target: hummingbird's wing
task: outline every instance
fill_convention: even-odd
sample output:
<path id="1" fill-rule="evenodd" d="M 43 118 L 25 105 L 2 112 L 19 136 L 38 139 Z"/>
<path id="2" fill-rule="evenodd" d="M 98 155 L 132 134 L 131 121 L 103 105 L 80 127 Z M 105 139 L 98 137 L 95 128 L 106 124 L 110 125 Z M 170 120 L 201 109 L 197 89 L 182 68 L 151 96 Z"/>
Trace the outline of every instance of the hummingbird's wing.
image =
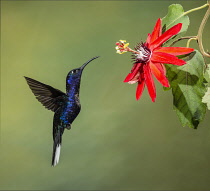
<path id="1" fill-rule="evenodd" d="M 25 77 L 26 80 L 30 88 L 38 100 L 39 101 L 43 104 L 42 105 L 46 107 L 46 108 L 55 112 L 62 103 L 64 99 L 65 96 L 66 98 L 66 94 L 63 92 L 50 86 L 37 81 L 28 77 Z"/>

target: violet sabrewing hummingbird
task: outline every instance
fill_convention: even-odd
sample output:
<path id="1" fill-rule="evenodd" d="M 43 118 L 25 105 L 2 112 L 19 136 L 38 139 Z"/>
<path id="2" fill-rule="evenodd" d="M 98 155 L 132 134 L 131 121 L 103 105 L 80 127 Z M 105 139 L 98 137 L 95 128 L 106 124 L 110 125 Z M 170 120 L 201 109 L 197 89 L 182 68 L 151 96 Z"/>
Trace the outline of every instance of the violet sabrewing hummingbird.
<path id="1" fill-rule="evenodd" d="M 71 125 L 80 112 L 81 108 L 79 97 L 79 94 L 81 78 L 82 73 L 85 66 L 93 60 L 100 56 L 96 56 L 91 59 L 85 63 L 79 68 L 74 69 L 69 72 L 66 78 L 66 93 L 52 87 L 43 83 L 37 81 L 28 77 L 25 78 L 30 88 L 36 97 L 42 104 L 44 106 L 48 109 L 54 112 L 53 127 L 53 143 L 52 166 L 56 166 L 59 162 L 60 152 L 62 140 L 62 135 L 65 129 L 71 129 Z"/>

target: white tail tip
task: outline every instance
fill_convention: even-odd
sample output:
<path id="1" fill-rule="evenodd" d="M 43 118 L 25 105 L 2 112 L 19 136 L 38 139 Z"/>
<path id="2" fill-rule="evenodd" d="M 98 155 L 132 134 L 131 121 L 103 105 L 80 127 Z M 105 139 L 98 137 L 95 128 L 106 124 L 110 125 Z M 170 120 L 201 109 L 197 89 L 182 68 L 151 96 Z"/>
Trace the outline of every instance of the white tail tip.
<path id="1" fill-rule="evenodd" d="M 60 156 L 61 144 L 59 144 L 56 146 L 55 155 L 53 166 L 56 166 L 58 164 Z"/>

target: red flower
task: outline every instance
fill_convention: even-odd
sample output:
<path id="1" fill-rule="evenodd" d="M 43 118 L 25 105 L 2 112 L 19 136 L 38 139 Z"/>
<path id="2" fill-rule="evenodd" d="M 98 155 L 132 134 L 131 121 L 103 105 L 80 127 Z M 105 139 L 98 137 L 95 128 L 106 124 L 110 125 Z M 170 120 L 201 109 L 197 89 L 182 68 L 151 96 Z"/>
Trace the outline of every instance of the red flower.
<path id="1" fill-rule="evenodd" d="M 166 87 L 169 87 L 170 85 L 166 76 L 166 72 L 164 64 L 171 64 L 180 66 L 186 64 L 185 60 L 178 59 L 176 56 L 190 53 L 195 50 L 191 48 L 179 47 L 161 47 L 161 45 L 174 35 L 178 34 L 182 27 L 182 23 L 177 24 L 162 34 L 161 33 L 161 19 L 158 19 L 156 24 L 152 33 L 148 35 L 147 39 L 145 43 L 139 44 L 135 47 L 135 50 L 130 49 L 128 46 L 124 46 L 124 41 L 116 43 L 117 47 L 116 48 L 121 53 L 129 51 L 133 53 L 134 65 L 130 72 L 125 79 L 124 82 L 127 82 L 131 84 L 138 82 L 138 85 L 136 91 L 136 100 L 140 99 L 146 83 L 148 91 L 152 101 L 154 102 L 156 98 L 156 92 L 153 78 L 153 74 L 161 84 Z M 125 47 L 125 49 L 122 48 Z"/>

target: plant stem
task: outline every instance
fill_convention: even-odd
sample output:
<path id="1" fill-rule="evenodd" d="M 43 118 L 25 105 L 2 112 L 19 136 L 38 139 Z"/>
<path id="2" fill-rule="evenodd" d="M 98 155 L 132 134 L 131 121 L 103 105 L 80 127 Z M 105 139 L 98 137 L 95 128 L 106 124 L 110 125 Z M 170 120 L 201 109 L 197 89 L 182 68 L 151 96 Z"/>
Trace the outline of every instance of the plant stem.
<path id="1" fill-rule="evenodd" d="M 202 6 L 192 9 L 188 11 L 184 12 L 182 16 L 186 15 L 194 11 L 196 11 L 204 8 L 210 5 L 208 4 L 210 3 L 207 3 Z"/>
<path id="2" fill-rule="evenodd" d="M 205 14 L 203 19 L 200 25 L 197 36 L 198 43 L 201 53 L 205 56 L 210 57 L 210 54 L 206 52 L 205 51 L 203 47 L 202 40 L 202 36 L 203 30 L 210 14 L 210 3 L 208 9 L 206 12 L 206 14 Z"/>
<path id="3" fill-rule="evenodd" d="M 183 37 L 176 39 L 178 40 L 173 41 L 171 45 L 169 47 L 173 46 L 173 45 L 179 41 L 186 39 L 190 39 L 193 38 L 194 39 L 198 37 L 196 36 L 185 36 L 187 37 Z"/>
<path id="4" fill-rule="evenodd" d="M 186 47 L 189 48 L 189 45 L 192 40 L 198 40 L 197 36 L 196 36 L 192 38 L 190 38 L 187 42 L 187 43 Z"/>

